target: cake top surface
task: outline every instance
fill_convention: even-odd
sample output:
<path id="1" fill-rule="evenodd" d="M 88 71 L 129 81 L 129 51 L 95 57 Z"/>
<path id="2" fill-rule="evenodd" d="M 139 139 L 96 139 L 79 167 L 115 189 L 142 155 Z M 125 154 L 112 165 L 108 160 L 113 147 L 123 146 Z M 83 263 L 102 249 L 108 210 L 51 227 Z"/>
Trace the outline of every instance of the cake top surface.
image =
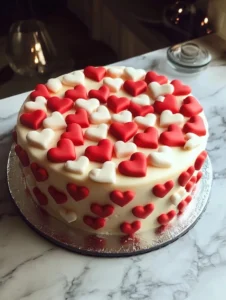
<path id="1" fill-rule="evenodd" d="M 188 167 L 206 145 L 208 134 L 207 123 L 202 107 L 195 97 L 191 95 L 191 88 L 178 80 L 170 80 L 166 77 L 150 71 L 128 67 L 90 67 L 51 79 L 45 84 L 39 84 L 26 100 L 21 109 L 18 119 L 17 128 L 20 138 L 20 146 L 29 153 L 35 161 L 42 161 L 43 165 L 63 174 L 69 178 L 83 181 L 88 178 L 94 182 L 124 185 L 131 184 L 131 179 L 141 184 L 147 182 L 151 177 L 156 179 L 156 182 L 164 177 L 168 178 L 172 174 Z"/>

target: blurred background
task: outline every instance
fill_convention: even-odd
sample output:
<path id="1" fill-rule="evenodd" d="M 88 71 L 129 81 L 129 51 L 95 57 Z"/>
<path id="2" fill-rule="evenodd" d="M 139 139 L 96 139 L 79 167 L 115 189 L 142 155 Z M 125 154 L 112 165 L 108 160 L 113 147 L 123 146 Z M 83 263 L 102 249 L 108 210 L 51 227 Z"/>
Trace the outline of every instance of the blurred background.
<path id="1" fill-rule="evenodd" d="M 104 65 L 196 38 L 210 34 L 216 31 L 222 35 L 226 35 L 226 0 L 220 0 L 176 0 L 53 0 L 8 0 L 1 6 L 0 15 L 0 99 L 30 90 L 38 83 L 45 82 L 48 78 L 57 76 L 90 65 Z"/>

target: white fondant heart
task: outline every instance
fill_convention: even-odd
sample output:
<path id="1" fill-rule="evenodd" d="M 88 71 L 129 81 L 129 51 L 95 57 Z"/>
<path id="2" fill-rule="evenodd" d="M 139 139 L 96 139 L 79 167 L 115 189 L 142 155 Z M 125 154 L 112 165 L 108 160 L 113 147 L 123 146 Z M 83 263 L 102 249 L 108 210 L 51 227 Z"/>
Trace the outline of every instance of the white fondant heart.
<path id="1" fill-rule="evenodd" d="M 98 99 L 94 98 L 88 99 L 90 100 L 87 100 L 80 98 L 78 99 L 77 99 L 76 103 L 75 103 L 77 107 L 85 109 L 89 114 L 93 113 L 98 108 L 99 104 L 100 104 Z"/>
<path id="2" fill-rule="evenodd" d="M 114 162 L 110 161 L 106 161 L 102 166 L 102 168 L 97 168 L 93 169 L 89 172 L 89 176 L 91 180 L 102 183 L 115 183 L 116 181 L 116 167 Z"/>
<path id="3" fill-rule="evenodd" d="M 177 206 L 185 197 L 185 196 L 187 193 L 185 188 L 184 187 L 180 187 L 182 188 L 179 188 L 179 190 L 170 196 L 170 200 L 173 204 Z"/>
<path id="4" fill-rule="evenodd" d="M 105 79 L 104 77 L 103 83 L 108 86 L 111 92 L 115 92 L 119 91 L 121 87 L 124 82 L 121 78 L 116 78 L 106 77 Z"/>
<path id="5" fill-rule="evenodd" d="M 181 124 L 184 120 L 184 116 L 182 114 L 178 113 L 174 114 L 169 110 L 165 110 L 161 113 L 160 120 L 160 126 L 163 127 L 167 127 L 172 124 Z"/>
<path id="6" fill-rule="evenodd" d="M 148 159 L 150 165 L 161 168 L 168 168 L 172 166 L 172 150 L 170 147 L 166 146 L 160 146 L 158 150 L 149 154 Z"/>
<path id="7" fill-rule="evenodd" d="M 70 160 L 66 162 L 64 166 L 66 170 L 73 173 L 80 174 L 80 175 L 84 174 L 86 170 L 88 167 L 89 163 L 89 159 L 85 156 L 80 156 L 76 161 L 72 161 Z"/>
<path id="8" fill-rule="evenodd" d="M 144 128 L 152 126 L 154 126 L 156 122 L 156 115 L 151 113 L 150 113 L 145 116 L 144 117 L 140 116 L 135 117 L 134 120 L 139 126 L 139 127 Z"/>
<path id="9" fill-rule="evenodd" d="M 77 220 L 77 214 L 73 211 L 62 208 L 60 208 L 59 212 L 62 218 L 69 223 L 71 223 Z"/>
<path id="10" fill-rule="evenodd" d="M 108 67 L 107 73 L 108 75 L 114 78 L 119 77 L 121 77 L 124 71 L 124 70 L 123 66 L 122 68 L 118 67 L 110 67 L 109 69 Z"/>
<path id="11" fill-rule="evenodd" d="M 47 88 L 52 92 L 56 93 L 62 88 L 62 84 L 60 80 L 61 79 L 56 78 L 52 78 L 48 80 L 46 84 Z"/>
<path id="12" fill-rule="evenodd" d="M 143 79 L 146 74 L 145 70 L 141 69 L 135 69 L 132 67 L 126 67 L 124 70 L 124 72 L 128 78 L 133 79 L 131 80 L 137 81 Z"/>
<path id="13" fill-rule="evenodd" d="M 113 114 L 112 117 L 113 120 L 117 122 L 124 123 L 131 122 L 132 120 L 132 113 L 130 111 L 126 110 L 124 110 L 117 114 Z"/>
<path id="14" fill-rule="evenodd" d="M 90 115 L 90 119 L 91 123 L 95 124 L 106 123 L 110 121 L 111 120 L 111 116 L 107 107 L 103 105 L 99 106 L 96 112 L 95 112 Z"/>
<path id="15" fill-rule="evenodd" d="M 84 85 L 85 77 L 83 72 L 81 71 L 74 71 L 74 72 L 64 75 L 62 80 L 63 84 L 70 86 L 74 86 L 80 84 Z"/>
<path id="16" fill-rule="evenodd" d="M 67 125 L 64 118 L 60 112 L 56 111 L 52 113 L 51 116 L 47 117 L 43 122 L 43 126 L 46 128 L 50 128 L 58 130 L 58 129 L 62 129 L 66 128 Z"/>
<path id="17" fill-rule="evenodd" d="M 88 128 L 85 132 L 85 137 L 93 141 L 98 141 L 107 137 L 108 129 L 108 125 L 106 124 L 101 124 L 97 127 L 92 127 Z"/>
<path id="18" fill-rule="evenodd" d="M 140 105 L 150 105 L 151 103 L 151 101 L 149 97 L 147 96 L 149 95 L 143 94 L 140 95 L 136 97 L 134 97 L 130 100 L 133 102 Z"/>
<path id="19" fill-rule="evenodd" d="M 174 91 L 174 86 L 172 84 L 168 83 L 161 85 L 157 82 L 151 82 L 148 86 L 151 92 L 155 99 L 156 98 L 159 96 L 162 96 L 168 94 L 172 94 Z"/>
<path id="20" fill-rule="evenodd" d="M 48 149 L 55 135 L 54 131 L 50 128 L 46 128 L 39 132 L 37 131 L 32 131 L 28 132 L 26 138 L 29 144 L 30 144 L 33 146 L 43 149 Z"/>
<path id="21" fill-rule="evenodd" d="M 201 144 L 202 140 L 202 138 L 197 135 L 193 133 L 187 133 L 185 136 L 186 140 L 187 140 L 184 146 L 185 151 L 186 150 L 190 150 L 197 147 Z"/>
<path id="22" fill-rule="evenodd" d="M 158 101 L 163 102 L 165 98 L 164 96 L 159 96 L 154 100 Z"/>
<path id="23" fill-rule="evenodd" d="M 115 154 L 117 158 L 121 158 L 129 156 L 133 153 L 137 151 L 137 147 L 136 144 L 132 143 L 133 142 L 128 142 L 126 143 L 122 141 L 117 141 L 114 146 L 114 148 Z"/>
<path id="24" fill-rule="evenodd" d="M 39 96 L 35 98 L 35 101 L 29 101 L 25 103 L 25 106 L 24 106 L 27 111 L 33 111 L 41 109 L 42 110 L 46 112 L 47 110 L 46 106 L 47 100 L 43 96 Z"/>

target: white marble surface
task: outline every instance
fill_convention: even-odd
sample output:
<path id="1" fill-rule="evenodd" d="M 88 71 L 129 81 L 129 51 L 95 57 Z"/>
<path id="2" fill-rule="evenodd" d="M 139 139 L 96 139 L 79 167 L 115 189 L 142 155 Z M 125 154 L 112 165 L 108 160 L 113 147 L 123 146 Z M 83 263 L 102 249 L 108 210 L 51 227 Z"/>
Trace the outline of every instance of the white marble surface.
<path id="1" fill-rule="evenodd" d="M 182 238 L 163 249 L 148 254 L 127 258 L 114 258 L 116 259 L 86 257 L 68 252 L 53 245 L 37 235 L 27 226 L 17 214 L 11 202 L 7 191 L 6 176 L 6 161 L 11 142 L 10 132 L 15 124 L 18 110 L 25 98 L 25 94 L 19 95 L 0 101 L 0 182 L 1 186 L 0 203 L 0 300 L 122 300 L 142 300 L 146 299 L 153 300 L 206 300 L 225 299 L 226 291 L 226 59 L 215 59 L 207 70 L 199 75 L 185 76 L 178 75 L 167 67 L 165 58 L 166 50 L 160 50 L 152 53 L 131 59 L 120 64 L 130 65 L 137 68 L 152 69 L 165 73 L 172 77 L 179 77 L 185 82 L 192 86 L 194 95 L 198 97 L 203 105 L 209 122 L 210 134 L 208 149 L 212 161 L 214 172 L 214 179 L 210 203 L 204 215 L 194 228 Z"/>

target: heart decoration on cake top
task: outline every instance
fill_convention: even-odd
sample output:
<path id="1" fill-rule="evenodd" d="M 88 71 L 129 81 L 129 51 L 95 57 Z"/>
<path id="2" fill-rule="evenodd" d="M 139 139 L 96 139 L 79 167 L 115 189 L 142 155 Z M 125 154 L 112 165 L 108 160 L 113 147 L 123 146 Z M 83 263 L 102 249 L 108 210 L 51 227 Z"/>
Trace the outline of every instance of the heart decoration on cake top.
<path id="1" fill-rule="evenodd" d="M 99 141 L 106 138 L 107 137 L 108 129 L 108 125 L 106 124 L 100 124 L 100 125 L 96 127 L 92 127 L 88 128 L 85 132 L 85 137 L 90 140 L 95 141 Z"/>
<path id="2" fill-rule="evenodd" d="M 98 168 L 92 169 L 89 173 L 89 175 L 90 179 L 96 182 L 103 183 L 116 183 L 116 167 L 114 162 L 110 161 L 105 161 L 107 162 L 103 163 L 102 168 Z"/>
<path id="3" fill-rule="evenodd" d="M 106 161 L 110 161 L 112 159 L 113 147 L 113 142 L 107 139 L 104 139 L 100 141 L 99 142 L 97 145 L 89 146 L 85 149 L 85 157 L 86 155 L 89 159 L 91 161 L 103 163 Z"/>
<path id="4" fill-rule="evenodd" d="M 118 165 L 118 169 L 121 174 L 126 176 L 133 177 L 144 177 L 146 176 L 147 166 L 147 162 L 146 157 L 143 153 L 139 152 L 135 152 L 130 158 L 131 159 L 127 161 L 123 161 Z"/>
<path id="5" fill-rule="evenodd" d="M 70 86 L 74 87 L 76 85 L 80 85 L 78 84 L 84 85 L 85 81 L 85 77 L 83 72 L 81 71 L 74 71 L 74 72 L 66 74 L 65 76 L 64 74 L 62 81 L 64 85 Z"/>
<path id="6" fill-rule="evenodd" d="M 163 101 L 155 101 L 155 103 L 153 105 L 155 113 L 160 114 L 165 110 L 169 110 L 173 113 L 177 113 L 179 112 L 179 108 L 176 99 L 176 97 L 172 95 L 166 95 Z M 159 95 L 158 99 L 160 97 Z"/>
<path id="7" fill-rule="evenodd" d="M 174 124 L 173 124 L 169 126 L 167 130 L 161 133 L 158 141 L 164 145 L 172 147 L 182 147 L 184 146 L 186 141 L 185 140 L 182 130 L 178 125 Z"/>
<path id="8" fill-rule="evenodd" d="M 125 67 L 124 72 L 124 73 L 127 77 L 127 78 L 132 80 L 135 81 L 141 80 L 144 79 L 145 75 L 146 75 L 146 71 L 142 69 L 135 69 L 132 67 Z"/>
<path id="9" fill-rule="evenodd" d="M 197 135 L 193 133 L 187 133 L 185 134 L 186 142 L 184 146 L 185 151 L 186 150 L 190 150 L 195 148 L 201 145 L 202 141 L 202 138 Z"/>
<path id="10" fill-rule="evenodd" d="M 35 101 L 29 101 L 25 103 L 24 107 L 26 110 L 31 112 L 37 110 L 43 110 L 45 113 L 47 110 L 46 105 L 47 101 L 46 98 L 42 97 L 43 96 L 39 96 L 35 98 Z"/>
<path id="11" fill-rule="evenodd" d="M 82 131 L 81 126 L 75 123 L 71 124 L 69 124 L 66 129 L 66 133 L 65 131 L 61 136 L 61 138 L 65 138 L 71 140 L 75 146 L 79 146 L 84 144 L 83 132 Z"/>
<path id="12" fill-rule="evenodd" d="M 95 98 L 99 100 L 100 102 L 100 103 L 104 104 L 106 103 L 108 98 L 110 94 L 110 90 L 108 86 L 104 85 L 100 87 L 99 90 L 97 90 L 93 89 L 89 91 L 88 96 L 91 98 Z"/>
<path id="13" fill-rule="evenodd" d="M 184 115 L 185 117 L 189 117 L 189 118 L 194 116 L 202 112 L 203 110 L 202 106 L 199 103 L 196 98 L 192 96 L 188 96 L 183 100 L 182 105 L 180 109 L 180 113 Z"/>
<path id="14" fill-rule="evenodd" d="M 166 146 L 160 146 L 158 149 L 158 151 L 152 152 L 149 154 L 148 159 L 149 164 L 155 167 L 162 168 L 168 168 L 172 166 L 173 162 L 172 154 L 172 150 L 170 147 Z"/>
<path id="15" fill-rule="evenodd" d="M 44 119 L 43 123 L 43 127 L 48 128 L 55 129 L 53 130 L 58 130 L 66 128 L 67 125 L 64 118 L 60 112 L 56 111 L 55 111 L 48 117 Z"/>
<path id="16" fill-rule="evenodd" d="M 122 141 L 126 142 L 132 138 L 136 133 L 138 129 L 138 126 L 133 122 L 121 123 L 117 122 L 113 122 L 110 126 L 109 131 L 109 133 L 113 136 L 118 140 L 122 140 Z"/>
<path id="17" fill-rule="evenodd" d="M 90 120 L 92 124 L 96 124 L 107 123 L 111 120 L 111 116 L 109 112 L 107 107 L 103 105 L 100 105 L 97 109 L 97 111 L 92 113 L 90 116 Z"/>
<path id="18" fill-rule="evenodd" d="M 128 108 L 130 104 L 130 100 L 128 98 L 124 97 L 118 97 L 114 95 L 112 95 L 108 98 L 107 103 L 107 105 L 110 110 L 115 113 L 118 113 L 122 111 L 127 109 Z"/>
<path id="19" fill-rule="evenodd" d="M 99 100 L 95 98 L 92 98 L 88 100 L 82 99 L 78 98 L 80 99 L 77 99 L 76 103 L 75 103 L 77 107 L 85 109 L 89 114 L 94 113 L 92 112 L 96 111 L 100 104 Z"/>
<path id="20" fill-rule="evenodd" d="M 141 105 L 137 104 L 138 103 L 131 102 L 129 107 L 128 109 L 130 110 L 134 117 L 141 116 L 145 116 L 149 113 L 153 113 L 154 111 L 154 109 L 152 105 L 143 105 L 145 106 Z"/>
<path id="21" fill-rule="evenodd" d="M 54 112 L 55 111 L 57 111 L 61 113 L 65 113 L 66 112 L 72 108 L 74 104 L 72 100 L 68 98 L 62 98 L 62 99 L 58 97 L 50 97 L 47 103 L 48 110 L 49 109 Z"/>
<path id="22" fill-rule="evenodd" d="M 35 89 L 32 93 L 31 91 L 30 98 L 33 100 L 35 100 L 36 97 L 41 96 L 47 99 L 50 97 L 50 94 L 47 88 L 44 84 L 38 84 L 35 88 Z"/>
<path id="23" fill-rule="evenodd" d="M 154 127 L 147 127 L 143 133 L 138 133 L 134 136 L 134 140 L 133 140 L 135 144 L 139 147 L 145 148 L 156 149 L 158 146 L 158 130 Z"/>
<path id="24" fill-rule="evenodd" d="M 45 111 L 41 110 L 36 110 L 34 111 L 29 113 L 25 113 L 21 114 L 20 119 L 20 123 L 25 126 L 31 129 L 37 130 L 38 129 L 42 126 L 42 122 L 44 124 L 46 118 L 46 114 Z"/>
<path id="25" fill-rule="evenodd" d="M 130 111 L 126 110 L 124 110 L 117 114 L 113 114 L 112 116 L 112 120 L 116 122 L 124 123 L 131 122 L 132 120 L 132 113 Z"/>
<path id="26" fill-rule="evenodd" d="M 138 125 L 140 128 L 144 128 L 151 127 L 155 126 L 156 122 L 156 115 L 151 113 L 147 114 L 145 117 L 139 116 L 135 117 L 134 120 Z"/>
<path id="27" fill-rule="evenodd" d="M 64 138 L 62 139 L 60 139 L 57 144 L 57 147 L 49 149 L 47 153 L 47 157 L 50 162 L 58 163 L 65 162 L 69 160 L 75 160 L 76 158 L 75 148 L 73 143 L 71 140 Z"/>
<path id="28" fill-rule="evenodd" d="M 147 84 L 148 84 L 152 82 L 156 82 L 162 85 L 162 84 L 166 84 L 168 81 L 167 77 L 162 75 L 158 75 L 156 72 L 150 71 L 146 73 L 145 80 Z"/>
<path id="29" fill-rule="evenodd" d="M 190 118 L 186 123 L 183 128 L 183 132 L 186 133 L 193 133 L 199 136 L 205 136 L 206 134 L 206 130 L 205 125 L 201 116 L 197 115 Z"/>
<path id="30" fill-rule="evenodd" d="M 85 156 L 81 156 L 76 160 L 75 161 L 69 160 L 67 161 L 64 166 L 65 170 L 76 174 L 83 175 L 87 169 L 89 165 L 89 159 Z"/>
<path id="31" fill-rule="evenodd" d="M 48 80 L 46 84 L 47 88 L 52 92 L 56 93 L 60 91 L 62 88 L 62 84 L 59 78 L 52 78 Z"/>
<path id="32" fill-rule="evenodd" d="M 179 80 L 173 80 L 172 82 L 171 80 L 171 85 L 173 85 L 174 89 L 173 94 L 176 96 L 183 96 L 187 95 L 191 93 L 191 88 L 187 85 L 183 85 L 183 83 Z"/>
<path id="33" fill-rule="evenodd" d="M 107 69 L 107 73 L 110 77 L 114 78 L 121 77 L 123 75 L 124 71 L 124 66 L 123 68 L 119 67 L 111 67 Z"/>
<path id="34" fill-rule="evenodd" d="M 174 86 L 172 84 L 168 83 L 160 85 L 158 82 L 152 82 L 148 84 L 149 91 L 150 91 L 152 96 L 155 98 L 159 96 L 163 96 L 168 94 L 172 94 L 174 91 Z"/>
<path id="35" fill-rule="evenodd" d="M 86 89 L 83 85 L 78 85 L 73 88 L 75 89 L 70 89 L 65 92 L 65 97 L 68 98 L 73 99 L 71 100 L 75 101 L 80 98 L 85 99 L 89 98 L 88 97 Z"/>
<path id="36" fill-rule="evenodd" d="M 104 77 L 106 73 L 106 69 L 103 67 L 97 67 L 89 66 L 84 69 L 84 73 L 86 77 L 98 82 L 102 80 Z"/>
<path id="37" fill-rule="evenodd" d="M 122 158 L 130 156 L 135 152 L 137 151 L 137 147 L 136 144 L 132 143 L 133 142 L 128 142 L 126 143 L 122 141 L 117 141 L 114 145 L 114 151 L 117 158 Z"/>
<path id="38" fill-rule="evenodd" d="M 151 103 L 151 101 L 148 95 L 144 94 L 140 94 L 140 95 L 136 97 L 132 97 L 131 100 L 133 102 L 140 105 L 150 105 Z"/>
<path id="39" fill-rule="evenodd" d="M 74 114 L 69 114 L 67 115 L 65 120 L 67 124 L 71 124 L 76 123 L 82 127 L 83 128 L 89 127 L 89 123 L 87 111 L 86 110 L 82 108 L 78 108 Z"/>
<path id="40" fill-rule="evenodd" d="M 184 116 L 182 114 L 178 113 L 174 114 L 169 110 L 165 110 L 161 113 L 160 120 L 160 126 L 163 127 L 167 127 L 172 124 L 178 124 L 178 125 L 184 122 Z"/>
<path id="41" fill-rule="evenodd" d="M 105 77 L 103 81 L 103 84 L 109 87 L 110 91 L 113 92 L 118 92 L 121 88 L 124 82 L 121 78 L 117 78 Z"/>
<path id="42" fill-rule="evenodd" d="M 125 91 L 134 97 L 138 96 L 140 94 L 145 92 L 147 88 L 147 86 L 146 82 L 142 81 L 136 81 L 130 80 L 126 80 L 124 83 L 123 87 Z"/>

